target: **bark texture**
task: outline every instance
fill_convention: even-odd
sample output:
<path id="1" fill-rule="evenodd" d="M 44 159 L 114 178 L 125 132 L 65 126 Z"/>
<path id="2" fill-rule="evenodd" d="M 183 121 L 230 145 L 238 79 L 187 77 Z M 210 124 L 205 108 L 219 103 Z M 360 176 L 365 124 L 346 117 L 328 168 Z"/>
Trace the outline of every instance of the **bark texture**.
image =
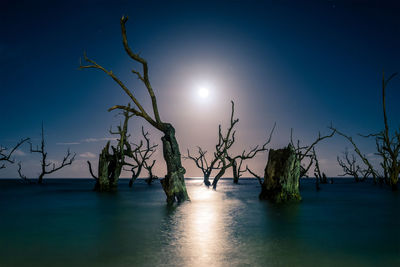
<path id="1" fill-rule="evenodd" d="M 96 180 L 96 184 L 94 190 L 101 192 L 109 192 L 117 190 L 119 177 L 122 171 L 123 163 L 118 154 L 110 154 L 109 151 L 110 146 L 110 142 L 107 142 L 106 146 L 105 146 L 100 154 L 99 158 L 98 169 L 98 177 Z M 90 163 L 88 161 L 90 169 L 91 169 Z"/>
<path id="2" fill-rule="evenodd" d="M 162 187 L 167 197 L 167 203 L 171 204 L 176 201 L 179 203 L 186 200 L 189 200 L 189 197 L 187 193 L 184 179 L 184 175 L 186 171 L 182 166 L 181 161 L 181 156 L 178 144 L 175 137 L 175 130 L 170 124 L 166 124 L 164 134 L 166 134 L 162 137 L 163 149 L 163 156 L 166 162 L 167 168 L 167 174 L 164 179 L 161 180 Z"/>
<path id="3" fill-rule="evenodd" d="M 261 193 L 259 197 L 270 201 L 274 203 L 279 203 L 291 201 L 300 201 L 301 199 L 299 188 L 300 166 L 300 162 L 296 155 L 296 151 L 290 144 L 288 147 L 276 150 L 270 149 L 267 165 L 265 169 L 264 180 Z"/>

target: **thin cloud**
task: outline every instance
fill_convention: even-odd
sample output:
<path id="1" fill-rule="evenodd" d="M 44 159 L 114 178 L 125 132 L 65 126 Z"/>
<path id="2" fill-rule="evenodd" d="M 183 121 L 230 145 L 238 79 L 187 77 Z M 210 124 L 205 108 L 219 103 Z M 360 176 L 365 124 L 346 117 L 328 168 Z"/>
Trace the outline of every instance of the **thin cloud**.
<path id="1" fill-rule="evenodd" d="M 113 141 L 118 139 L 116 138 L 88 138 L 81 141 L 84 142 L 88 142 L 88 143 L 92 142 L 107 141 Z"/>
<path id="2" fill-rule="evenodd" d="M 26 153 L 18 149 L 16 150 L 15 150 L 13 154 L 16 156 L 25 156 L 26 154 Z"/>
<path id="3" fill-rule="evenodd" d="M 109 137 L 110 138 L 87 138 L 82 140 L 78 142 L 59 142 L 55 144 L 60 145 L 78 145 L 82 143 L 90 143 L 104 141 L 113 141 L 117 140 L 117 138 L 113 138 Z"/>
<path id="4" fill-rule="evenodd" d="M 97 157 L 94 153 L 90 152 L 86 152 L 78 155 L 81 157 L 84 158 L 95 158 Z"/>
<path id="5" fill-rule="evenodd" d="M 60 142 L 55 144 L 59 145 L 77 145 L 81 143 L 78 142 Z"/>

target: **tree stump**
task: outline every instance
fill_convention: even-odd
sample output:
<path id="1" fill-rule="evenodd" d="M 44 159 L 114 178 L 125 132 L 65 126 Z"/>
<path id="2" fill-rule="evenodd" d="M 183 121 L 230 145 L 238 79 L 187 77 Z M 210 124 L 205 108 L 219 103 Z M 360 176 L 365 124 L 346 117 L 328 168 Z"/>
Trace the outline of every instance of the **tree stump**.
<path id="1" fill-rule="evenodd" d="M 279 203 L 293 201 L 300 201 L 301 199 L 299 188 L 300 167 L 300 163 L 296 156 L 293 146 L 289 144 L 286 148 L 276 150 L 270 149 L 267 165 L 265 169 L 264 180 L 259 198 L 268 200 L 274 203 Z"/>

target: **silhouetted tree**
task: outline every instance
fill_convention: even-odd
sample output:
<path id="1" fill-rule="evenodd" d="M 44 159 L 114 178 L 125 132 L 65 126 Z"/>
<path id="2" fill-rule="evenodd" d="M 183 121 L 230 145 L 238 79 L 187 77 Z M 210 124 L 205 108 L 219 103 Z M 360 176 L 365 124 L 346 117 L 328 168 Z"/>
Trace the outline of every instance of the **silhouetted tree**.
<path id="1" fill-rule="evenodd" d="M 258 146 L 257 146 L 248 153 L 247 157 L 243 157 L 239 156 L 239 158 L 235 157 L 230 157 L 232 160 L 233 181 L 236 185 L 238 183 L 239 179 L 242 175 L 244 173 L 248 170 L 247 166 L 246 165 L 246 169 L 242 169 L 242 165 L 244 161 L 250 159 L 254 158 L 257 154 L 258 152 L 262 152 L 267 150 L 267 145 L 271 142 L 272 136 L 273 133 L 276 126 L 276 123 L 275 123 L 272 130 L 271 131 L 269 137 L 260 149 Z"/>
<path id="2" fill-rule="evenodd" d="M 391 190 L 397 190 L 399 176 L 400 174 L 400 161 L 399 157 L 400 151 L 400 128 L 391 135 L 386 112 L 386 88 L 388 84 L 398 73 L 393 74 L 386 80 L 383 72 L 382 81 L 382 104 L 384 127 L 383 131 L 375 134 L 363 135 L 359 135 L 368 138 L 374 138 L 376 145 L 376 155 L 380 156 L 381 160 L 380 165 L 383 172 L 378 171 L 368 159 L 366 155 L 362 153 L 353 140 L 352 137 L 336 130 L 338 134 L 346 138 L 352 145 L 356 153 L 362 160 L 366 167 L 361 170 L 364 174 L 372 175 L 375 184 L 378 178 L 380 181 L 384 181 L 393 188 Z"/>
<path id="3" fill-rule="evenodd" d="M 317 159 L 315 151 L 315 146 L 321 141 L 325 139 L 330 138 L 334 135 L 336 131 L 335 129 L 331 129 L 331 133 L 327 135 L 321 136 L 321 133 L 319 132 L 317 137 L 314 142 L 309 145 L 304 145 L 304 146 L 300 144 L 300 140 L 297 140 L 297 144 L 295 145 L 293 141 L 293 130 L 291 130 L 290 140 L 290 144 L 294 147 L 296 154 L 296 156 L 300 163 L 300 178 L 306 176 L 309 170 L 313 164 L 316 159 Z M 318 165 L 316 174 L 317 173 L 321 178 L 321 174 L 319 170 L 319 165 Z M 303 163 L 307 160 L 305 159 L 309 159 L 307 163 Z"/>
<path id="4" fill-rule="evenodd" d="M 274 131 L 275 125 L 270 134 L 270 137 L 262 147 L 256 146 L 248 152 L 244 151 L 239 155 L 231 156 L 229 150 L 235 141 L 235 132 L 233 129 L 239 119 L 234 119 L 234 102 L 231 100 L 232 106 L 230 121 L 230 125 L 227 132 L 225 136 L 222 133 L 221 129 L 221 125 L 219 125 L 219 141 L 216 148 L 217 148 L 215 155 L 221 162 L 220 166 L 219 171 L 213 180 L 212 185 L 215 190 L 220 179 L 225 173 L 228 168 L 233 167 L 234 182 L 238 183 L 237 182 L 240 176 L 239 172 L 245 172 L 241 170 L 241 162 L 238 167 L 237 161 L 242 162 L 248 159 L 254 158 L 258 152 L 267 150 L 266 146 L 270 143 L 273 131 Z"/>
<path id="5" fill-rule="evenodd" d="M 148 171 L 148 165 L 147 161 L 151 158 L 155 151 L 157 146 L 159 145 L 156 144 L 150 145 L 149 133 L 148 132 L 144 132 L 144 128 L 142 127 L 141 131 L 143 136 L 145 140 L 145 146 L 142 150 L 143 144 L 143 140 L 142 142 L 141 140 L 139 145 L 135 144 L 133 144 L 135 147 L 134 151 L 129 155 L 128 156 L 133 159 L 133 163 L 127 163 L 125 164 L 131 167 L 130 171 L 132 172 L 132 177 L 129 182 L 129 186 L 132 187 L 132 186 L 135 181 L 139 176 L 144 166 Z M 153 167 L 155 162 L 154 160 L 153 165 Z"/>
<path id="6" fill-rule="evenodd" d="M 200 147 L 198 147 L 198 156 L 191 156 L 189 150 L 187 156 L 183 158 L 194 160 L 193 161 L 197 164 L 195 165 L 202 170 L 204 177 L 204 182 L 207 187 L 211 184 L 209 180 L 212 171 L 218 169 L 221 171 L 216 175 L 217 181 L 214 177 L 213 184 L 214 189 L 218 181 L 228 167 L 226 165 L 222 166 L 225 160 L 223 160 L 226 156 L 226 152 L 233 144 L 235 140 L 235 132 L 233 129 L 237 122 L 238 123 L 239 119 L 234 119 L 234 103 L 235 102 L 231 101 L 231 107 L 232 105 L 230 120 L 230 125 L 225 136 L 222 134 L 221 125 L 219 125 L 218 136 L 218 142 L 215 147 L 215 151 L 213 153 L 213 157 L 209 164 L 206 157 L 207 152 Z"/>
<path id="7" fill-rule="evenodd" d="M 214 152 L 213 157 L 209 163 L 206 157 L 206 155 L 207 151 L 205 151 L 200 147 L 198 145 L 198 153 L 196 156 L 192 156 L 189 151 L 189 148 L 187 151 L 187 156 L 184 156 L 185 159 L 190 159 L 194 161 L 196 165 L 196 167 L 202 170 L 203 174 L 203 181 L 206 186 L 210 186 L 211 184 L 209 180 L 211 174 L 213 170 L 216 170 L 220 168 L 221 160 L 220 162 L 218 155 L 221 153 L 218 151 L 219 147 L 217 143 L 216 148 L 216 152 Z"/>
<path id="8" fill-rule="evenodd" d="M 341 176 L 353 176 L 356 182 L 363 181 L 371 174 L 369 173 L 371 172 L 362 170 L 360 166 L 357 163 L 356 158 L 353 154 L 349 155 L 347 148 L 346 149 L 344 153 L 343 151 L 343 159 L 341 159 L 338 155 L 337 160 L 339 165 L 343 170 L 343 174 L 338 175 Z"/>
<path id="9" fill-rule="evenodd" d="M 80 65 L 80 69 L 89 68 L 99 69 L 112 78 L 122 89 L 134 103 L 135 107 L 117 105 L 110 108 L 109 111 L 117 109 L 121 109 L 132 113 L 137 116 L 142 117 L 154 127 L 159 130 L 165 135 L 162 137 L 163 147 L 163 155 L 167 165 L 167 175 L 161 181 L 162 186 L 166 194 L 168 203 L 172 203 L 176 201 L 181 202 L 189 199 L 186 188 L 184 179 L 184 175 L 186 171 L 182 166 L 181 161 L 181 156 L 178 143 L 175 137 L 175 129 L 170 123 L 166 123 L 161 120 L 158 109 L 157 102 L 153 89 L 150 83 L 148 72 L 148 63 L 139 54 L 135 54 L 131 49 L 128 44 L 125 25 L 128 19 L 128 17 L 123 16 L 120 20 L 121 29 L 124 48 L 129 57 L 142 66 L 142 73 L 132 69 L 132 73 L 136 75 L 139 80 L 145 85 L 151 99 L 154 116 L 154 119 L 149 115 L 131 91 L 113 72 L 106 69 L 84 55 L 84 59 L 89 65 Z"/>
<path id="10" fill-rule="evenodd" d="M 29 138 L 24 138 L 26 139 L 22 139 L 10 150 L 6 149 L 8 148 L 2 147 L 0 144 L 0 164 L 0 169 L 2 169 L 6 167 L 5 162 L 9 163 L 13 164 L 14 162 L 14 160 L 12 158 L 13 153 L 24 143 L 31 139 Z"/>
<path id="11" fill-rule="evenodd" d="M 38 178 L 38 183 L 41 184 L 43 183 L 43 177 L 46 175 L 51 174 L 65 167 L 66 166 L 71 165 L 75 158 L 76 154 L 72 155 L 69 149 L 68 148 L 67 153 L 64 157 L 61 163 L 57 167 L 55 163 L 47 162 L 47 155 L 48 155 L 45 149 L 44 128 L 42 122 L 41 133 L 41 142 L 40 149 L 38 145 L 35 150 L 32 147 L 32 143 L 29 142 L 30 146 L 30 152 L 33 153 L 39 153 L 41 156 L 41 172 Z"/>

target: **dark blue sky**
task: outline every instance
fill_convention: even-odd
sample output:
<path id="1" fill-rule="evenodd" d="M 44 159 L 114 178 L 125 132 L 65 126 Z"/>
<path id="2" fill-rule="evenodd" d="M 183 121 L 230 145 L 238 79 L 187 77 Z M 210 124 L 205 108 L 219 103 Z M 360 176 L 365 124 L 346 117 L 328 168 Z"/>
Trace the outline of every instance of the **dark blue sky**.
<path id="1" fill-rule="evenodd" d="M 277 148 L 288 144 L 291 127 L 295 129 L 295 137 L 309 143 L 332 122 L 338 128 L 352 135 L 377 131 L 382 128 L 381 98 L 381 77 L 383 68 L 388 74 L 400 70 L 400 4 L 396 1 L 125 1 L 58 1 L 2 1 L 0 7 L 0 78 L 2 117 L 0 128 L 0 144 L 10 146 L 24 136 L 39 139 L 41 120 L 45 123 L 46 139 L 51 160 L 61 159 L 63 152 L 69 147 L 78 154 L 76 163 L 57 175 L 65 177 L 89 177 L 85 162 L 93 154 L 98 154 L 108 137 L 108 128 L 121 120 L 106 110 L 114 104 L 128 104 L 128 99 L 109 77 L 95 70 L 78 70 L 79 60 L 85 50 L 90 57 L 113 71 L 131 87 L 148 108 L 150 103 L 145 90 L 129 71 L 135 66 L 124 53 L 121 42 L 119 19 L 123 14 L 130 16 L 127 27 L 131 47 L 149 61 L 150 77 L 158 98 L 162 119 L 174 123 L 182 152 L 200 145 L 211 151 L 216 141 L 218 123 L 226 129 L 230 110 L 230 99 L 236 100 L 236 114 L 239 118 L 236 152 L 264 142 L 273 123 L 278 123 L 271 147 Z M 350 145 L 337 136 L 318 147 L 322 168 L 330 175 L 335 176 L 340 173 L 335 157 Z M 391 83 L 387 91 L 389 120 L 393 126 L 399 127 L 400 78 Z M 35 176 L 39 168 L 37 155 L 30 155 L 24 146 L 17 160 L 23 160 L 27 176 Z M 159 143 L 160 135 L 141 119 L 134 119 L 130 125 L 134 137 L 142 125 L 151 132 L 154 142 Z M 248 163 L 261 174 L 266 161 L 266 155 L 261 155 Z M 196 98 L 196 90 L 205 85 L 210 89 L 210 98 L 206 101 Z M 366 154 L 373 152 L 374 142 L 357 139 Z M 189 176 L 200 176 L 200 172 L 190 162 L 184 161 Z M 0 177 L 16 177 L 15 167 L 10 167 L 0 172 Z M 163 176 L 164 163 L 159 159 L 156 175 Z"/>

